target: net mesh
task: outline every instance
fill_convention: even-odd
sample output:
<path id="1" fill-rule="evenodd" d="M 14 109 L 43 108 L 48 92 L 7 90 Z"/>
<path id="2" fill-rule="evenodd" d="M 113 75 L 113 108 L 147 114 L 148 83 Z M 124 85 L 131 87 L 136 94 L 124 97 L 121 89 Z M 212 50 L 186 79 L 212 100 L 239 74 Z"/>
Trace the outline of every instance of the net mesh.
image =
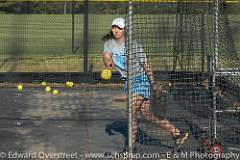
<path id="1" fill-rule="evenodd" d="M 217 69 L 218 74 L 217 77 L 217 99 L 218 108 L 217 119 L 218 120 L 217 127 L 217 131 L 218 135 L 224 143 L 225 148 L 229 151 L 238 152 L 237 147 L 239 144 L 239 120 L 239 99 L 240 101 L 239 92 L 240 83 L 239 52 L 239 36 L 240 32 L 239 25 L 239 14 L 240 16 L 239 7 L 239 3 L 232 3 L 220 2 L 219 30 L 220 34 L 219 39 L 219 53 Z"/>
<path id="2" fill-rule="evenodd" d="M 132 77 L 129 81 L 132 102 L 133 110 L 132 137 L 136 151 L 141 153 L 152 152 L 162 153 L 163 157 L 177 149 L 176 140 L 178 132 L 185 132 L 189 134 L 188 139 L 180 150 L 186 151 L 211 152 L 210 147 L 215 143 L 223 144 L 225 151 L 239 152 L 239 132 L 240 86 L 239 63 L 240 23 L 239 2 L 219 1 L 219 17 L 218 24 L 219 38 L 218 53 L 216 57 L 216 28 L 215 15 L 217 11 L 214 1 L 202 0 L 196 1 L 146 0 L 134 1 L 132 31 L 133 40 L 132 57 L 129 62 L 132 68 L 129 72 Z M 101 71 L 104 67 L 102 60 L 103 43 L 100 38 L 111 30 L 111 20 L 117 17 L 126 17 L 128 3 L 124 1 L 106 2 L 88 1 L 88 22 L 84 22 L 84 12 L 86 5 L 83 1 L 64 2 L 36 1 L 27 2 L 15 1 L 10 2 L 0 1 L 0 16 L 1 22 L 0 33 L 0 71 L 5 73 L 14 72 L 83 72 L 84 61 L 88 60 L 87 67 L 88 71 Z M 18 111 L 10 113 L 7 108 L 1 115 L 1 119 L 21 119 L 34 120 L 49 119 L 53 120 L 58 119 L 80 120 L 83 115 L 87 116 L 89 112 L 93 113 L 86 119 L 112 119 L 122 119 L 122 115 L 116 116 L 125 107 L 125 103 L 115 103 L 114 97 L 105 103 L 100 103 L 113 93 L 113 89 L 108 89 L 107 96 L 99 97 L 104 91 L 92 95 L 84 94 L 79 96 L 79 90 L 70 95 L 71 99 L 81 97 L 85 99 L 83 105 L 81 100 L 62 102 L 56 105 L 53 97 L 43 96 L 36 91 L 36 98 L 43 97 L 39 100 L 31 100 L 32 90 L 27 93 L 27 98 L 22 105 L 27 105 L 28 111 L 22 118 Z M 53 104 L 48 107 L 53 107 L 51 115 L 38 116 L 30 104 L 35 104 L 39 105 L 38 113 L 44 112 L 49 101 Z M 21 99 L 21 94 L 14 94 L 13 97 L 17 99 L 12 103 L 11 110 L 14 110 L 14 106 L 18 106 Z M 105 111 L 105 115 L 99 114 L 99 106 L 109 105 L 120 108 L 114 110 L 103 107 L 101 111 Z M 96 108 L 90 109 L 84 108 L 90 97 Z M 151 68 L 155 74 L 155 79 L 148 75 L 143 75 L 146 71 L 151 72 Z M 216 70 L 212 71 L 213 59 L 217 62 Z M 212 134 L 215 126 L 217 129 L 216 140 Z M 124 120 L 124 137 L 126 138 L 126 126 Z M 84 59 L 84 55 L 87 50 L 88 59 Z M 64 93 L 58 97 L 66 97 L 69 95 Z M 114 127 L 120 123 L 112 123 L 111 127 Z M 84 29 L 88 25 L 87 35 Z M 115 130 L 122 132 L 117 126 Z M 213 118 L 216 114 L 216 124 Z M 117 98 L 121 94 L 117 91 Z M 151 67 L 145 65 L 146 61 Z M 71 111 L 66 114 L 65 110 Z M 215 105 L 217 110 L 213 111 Z M 157 93 L 154 88 L 158 88 Z M 124 139 L 124 144 L 128 140 Z M 196 157 L 187 157 L 191 159 Z M 216 81 L 212 82 L 215 77 Z"/>
<path id="3" fill-rule="evenodd" d="M 133 110 L 132 116 L 133 122 L 133 142 L 137 152 L 161 152 L 163 155 L 179 149 L 176 143 L 179 139 L 178 133 L 183 136 L 186 131 L 188 134 L 188 140 L 180 147 L 182 151 L 187 151 L 212 152 L 211 148 L 216 142 L 220 145 L 224 144 L 224 150 L 237 150 L 236 146 L 239 142 L 236 137 L 239 133 L 239 129 L 234 129 L 233 132 L 226 134 L 226 130 L 231 129 L 239 125 L 239 116 L 236 109 L 239 100 L 239 66 L 238 39 L 239 23 L 239 3 L 232 3 L 219 1 L 219 21 L 216 23 L 216 1 L 163 1 L 139 1 L 134 3 L 133 14 L 132 32 L 133 44 L 135 40 L 143 50 L 138 50 L 132 49 L 131 57 L 139 57 L 144 52 L 147 56 L 148 60 L 146 62 L 151 65 L 156 74 L 155 76 L 159 79 L 156 83 L 161 86 L 160 91 L 160 96 L 156 94 L 154 81 L 149 74 L 149 70 L 142 74 L 147 74 L 147 80 L 137 80 L 135 79 L 139 74 L 141 67 L 137 70 L 134 69 L 135 63 L 135 59 L 129 59 L 129 66 L 130 80 L 132 89 L 130 98 Z M 230 113 L 222 110 L 234 105 L 236 110 Z M 219 36 L 218 54 L 216 57 L 216 34 Z M 149 99 L 147 97 L 147 92 L 143 91 L 147 88 L 151 88 L 151 98 Z M 216 69 L 212 73 L 213 62 L 215 55 L 217 63 Z M 151 106 L 146 110 L 145 100 L 150 100 Z M 217 129 L 217 137 L 213 137 L 213 132 L 215 126 Z M 216 27 L 218 22 L 219 27 L 219 33 L 216 33 Z M 150 82 L 150 87 L 146 85 L 146 81 Z M 232 141 L 227 138 L 230 133 Z M 215 105 L 214 100 L 218 101 L 214 110 Z M 214 116 L 217 116 L 217 122 L 215 122 Z M 231 89 L 238 88 L 236 92 Z M 143 97 L 148 99 L 145 99 L 139 102 Z M 226 96 L 230 94 L 232 98 Z M 228 144 L 225 146 L 225 140 Z M 212 80 L 216 78 L 216 82 Z"/>
<path id="4" fill-rule="evenodd" d="M 0 18 L 2 22 L 0 30 L 1 34 L 0 54 L 1 72 L 83 72 L 85 66 L 87 71 L 98 72 L 104 68 L 102 61 L 103 43 L 100 39 L 111 30 L 111 21 L 115 18 L 120 16 L 125 17 L 127 12 L 127 2 L 104 2 L 90 1 L 87 3 L 83 1 L 63 1 L 59 2 L 53 1 L 14 1 L 10 2 L 0 1 Z"/>
<path id="5" fill-rule="evenodd" d="M 80 57 L 83 53 L 83 47 L 79 40 L 82 36 L 83 32 L 83 14 L 80 10 L 79 6 L 81 6 L 82 2 L 75 3 L 69 2 L 42 2 L 44 1 L 36 2 L 16 2 L 0 2 L 0 9 L 2 13 L 0 16 L 2 22 L 0 31 L 1 33 L 1 45 L 0 49 L 1 57 L 1 72 L 55 72 L 82 71 L 82 60 Z M 71 16 L 76 13 L 75 17 Z M 73 23 L 76 18 L 75 25 Z M 73 39 L 74 33 L 75 35 L 74 41 Z"/>
<path id="6" fill-rule="evenodd" d="M 103 62 L 102 61 L 103 45 L 102 37 L 111 31 L 111 24 L 113 19 L 119 17 L 126 17 L 127 11 L 127 2 L 98 2 L 90 1 L 89 4 L 89 41 L 88 46 L 89 44 L 89 50 L 88 54 L 89 58 L 89 64 L 90 70 L 95 71 L 99 71 L 104 68 Z"/>

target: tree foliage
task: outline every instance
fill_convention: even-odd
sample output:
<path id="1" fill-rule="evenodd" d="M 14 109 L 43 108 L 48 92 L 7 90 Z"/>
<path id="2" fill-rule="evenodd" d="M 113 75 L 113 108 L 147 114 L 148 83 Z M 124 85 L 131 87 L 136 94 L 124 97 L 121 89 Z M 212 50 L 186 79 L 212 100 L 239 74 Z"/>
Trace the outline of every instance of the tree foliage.
<path id="1" fill-rule="evenodd" d="M 76 5 L 71 2 L 11 2 L 4 1 L 0 2 L 0 10 L 2 13 L 11 14 L 55 14 L 72 13 L 72 6 L 74 6 L 74 9 L 79 9 L 81 8 L 81 4 Z"/>
<path id="2" fill-rule="evenodd" d="M 18 2 L 0 1 L 0 12 L 8 14 L 71 14 L 73 10 L 75 14 L 76 13 L 83 13 L 86 6 L 84 6 L 84 2 L 70 2 L 72 1 L 64 2 L 47 2 L 41 1 L 23 2 L 25 1 Z M 88 13 L 99 14 L 126 14 L 128 9 L 127 8 L 127 2 L 93 2 L 89 1 L 88 9 Z M 179 3 L 160 3 L 162 4 L 151 3 L 134 3 L 135 10 L 133 11 L 137 14 L 145 14 L 166 13 L 176 13 L 176 8 Z M 240 3 L 231 3 L 223 5 L 224 11 L 231 13 L 240 13 Z M 202 12 L 198 9 L 201 4 L 197 3 L 192 3 L 188 9 L 188 13 L 193 13 L 197 14 Z M 206 4 L 205 8 L 208 8 L 208 4 Z M 185 3 L 181 5 L 186 5 Z"/>

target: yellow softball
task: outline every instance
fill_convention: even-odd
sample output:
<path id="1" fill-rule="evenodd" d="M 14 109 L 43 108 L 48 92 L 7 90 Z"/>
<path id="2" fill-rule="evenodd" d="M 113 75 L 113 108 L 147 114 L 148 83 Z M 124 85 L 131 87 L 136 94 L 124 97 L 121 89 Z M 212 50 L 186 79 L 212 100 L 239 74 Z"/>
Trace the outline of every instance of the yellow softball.
<path id="1" fill-rule="evenodd" d="M 18 91 L 20 91 L 20 93 L 23 89 L 23 87 L 20 83 L 17 87 Z"/>
<path id="2" fill-rule="evenodd" d="M 112 74 L 111 70 L 107 69 L 103 69 L 105 70 L 102 70 L 101 74 L 101 78 L 105 80 L 107 80 L 111 79 L 112 75 Z"/>
<path id="3" fill-rule="evenodd" d="M 68 87 L 69 87 L 70 81 L 68 81 L 64 84 Z"/>
<path id="4" fill-rule="evenodd" d="M 51 87 L 47 86 L 45 89 L 46 92 L 50 92 L 51 91 Z"/>
<path id="5" fill-rule="evenodd" d="M 47 83 L 45 82 L 41 82 L 41 85 L 44 87 L 48 86 L 47 85 Z"/>
<path id="6" fill-rule="evenodd" d="M 54 95 L 58 95 L 58 90 L 56 89 L 54 89 L 53 92 Z"/>

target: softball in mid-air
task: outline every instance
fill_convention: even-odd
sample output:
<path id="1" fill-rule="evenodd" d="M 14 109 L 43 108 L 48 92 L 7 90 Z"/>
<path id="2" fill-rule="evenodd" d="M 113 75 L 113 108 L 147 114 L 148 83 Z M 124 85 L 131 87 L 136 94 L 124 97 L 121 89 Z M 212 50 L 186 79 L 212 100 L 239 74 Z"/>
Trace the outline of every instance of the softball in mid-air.
<path id="1" fill-rule="evenodd" d="M 107 80 L 111 79 L 112 75 L 112 74 L 111 70 L 107 69 L 103 69 L 105 70 L 102 70 L 101 74 L 101 78 L 105 80 Z"/>

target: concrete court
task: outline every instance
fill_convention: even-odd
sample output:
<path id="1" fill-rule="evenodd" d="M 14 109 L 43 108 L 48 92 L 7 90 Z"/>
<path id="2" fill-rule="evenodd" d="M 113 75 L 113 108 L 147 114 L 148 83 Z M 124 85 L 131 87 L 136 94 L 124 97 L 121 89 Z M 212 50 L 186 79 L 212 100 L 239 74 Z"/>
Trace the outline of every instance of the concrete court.
<path id="1" fill-rule="evenodd" d="M 127 122 L 125 118 L 125 114 L 126 102 L 116 102 L 112 100 L 117 97 L 121 96 L 123 92 L 121 87 L 113 88 L 96 88 L 81 87 L 77 88 L 59 88 L 59 95 L 55 96 L 50 93 L 45 93 L 43 88 L 25 88 L 22 93 L 17 92 L 16 88 L 1 88 L 1 105 L 0 122 L 1 128 L 0 132 L 1 136 L 1 143 L 0 148 L 1 152 L 6 152 L 31 153 L 36 152 L 57 153 L 61 152 L 82 154 L 87 153 L 95 153 L 120 152 L 125 146 L 127 142 Z M 138 152 L 143 153 L 147 152 L 158 153 L 172 152 L 174 146 L 173 141 L 170 135 L 157 127 L 140 120 L 138 136 L 137 140 L 138 144 Z M 184 120 L 179 120 L 193 115 L 189 113 L 177 114 L 179 107 L 173 100 L 173 96 L 169 96 L 168 110 L 164 111 L 164 115 L 173 123 L 183 128 L 189 128 Z M 195 150 L 198 144 L 191 144 L 191 149 Z M 155 112 L 158 112 L 160 108 L 155 108 Z"/>
<path id="2" fill-rule="evenodd" d="M 0 136 L 0 152 L 6 152 L 31 153 L 35 152 L 56 153 L 76 153 L 80 154 L 89 153 L 95 153 L 120 152 L 124 147 L 127 142 L 127 122 L 125 118 L 125 114 L 126 102 L 115 102 L 114 99 L 122 95 L 122 86 L 115 88 L 88 87 L 68 88 L 59 88 L 59 95 L 55 96 L 50 93 L 45 93 L 43 88 L 25 88 L 22 93 L 17 92 L 16 88 L 1 88 L 0 99 L 1 99 L 0 110 Z M 169 119 L 175 125 L 180 128 L 191 130 L 191 137 L 185 147 L 188 150 L 196 151 L 199 146 L 199 138 L 207 131 L 208 123 L 208 119 L 199 117 L 191 112 L 186 111 L 184 107 L 177 104 L 173 95 L 168 95 L 168 108 L 164 113 L 165 117 Z M 138 152 L 164 153 L 173 150 L 173 141 L 170 135 L 157 127 L 141 121 L 139 125 L 138 140 Z M 155 113 L 161 113 L 159 108 L 154 108 Z M 181 110 L 185 110 L 185 112 L 180 112 Z"/>
<path id="3" fill-rule="evenodd" d="M 17 92 L 16 88 L 1 88 L 0 121 L 0 135 L 1 140 L 0 149 L 1 152 L 9 152 L 9 151 L 26 153 L 39 152 L 63 152 L 74 153 L 76 152 L 80 154 L 85 153 L 101 153 L 121 151 L 124 146 L 124 142 L 126 138 L 123 134 L 117 132 L 111 131 L 111 127 L 114 122 L 126 127 L 126 122 L 123 116 L 124 112 L 123 108 L 126 107 L 125 103 L 111 101 L 114 97 L 122 93 L 120 89 L 98 89 L 76 88 L 72 89 L 68 88 L 59 88 L 59 95 L 55 96 L 50 93 L 45 93 L 43 88 L 25 88 L 22 93 Z"/>

